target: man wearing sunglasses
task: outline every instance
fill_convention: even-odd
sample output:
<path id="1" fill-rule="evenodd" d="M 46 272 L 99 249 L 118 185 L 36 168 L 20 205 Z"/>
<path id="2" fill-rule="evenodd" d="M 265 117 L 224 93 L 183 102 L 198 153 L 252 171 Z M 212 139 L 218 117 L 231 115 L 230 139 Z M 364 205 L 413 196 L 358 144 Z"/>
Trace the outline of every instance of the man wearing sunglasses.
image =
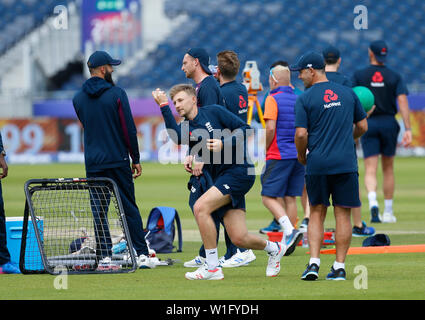
<path id="1" fill-rule="evenodd" d="M 291 254 L 302 237 L 302 233 L 294 227 L 297 217 L 297 208 L 296 197 L 302 195 L 304 184 L 304 166 L 297 161 L 297 153 L 294 140 L 295 130 L 295 114 L 294 109 L 297 96 L 290 84 L 290 69 L 286 66 L 278 65 L 270 70 L 269 81 L 270 93 L 266 100 L 264 117 L 266 124 L 266 163 L 265 170 L 261 177 L 262 187 L 262 200 L 264 205 L 272 214 L 283 230 L 284 240 L 288 248 L 286 255 Z"/>

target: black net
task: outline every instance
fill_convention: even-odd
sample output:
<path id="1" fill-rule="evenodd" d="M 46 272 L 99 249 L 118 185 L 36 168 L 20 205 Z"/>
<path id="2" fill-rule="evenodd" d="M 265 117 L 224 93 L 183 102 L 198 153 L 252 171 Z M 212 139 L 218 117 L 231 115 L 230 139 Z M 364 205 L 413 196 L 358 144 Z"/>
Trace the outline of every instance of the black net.
<path id="1" fill-rule="evenodd" d="M 26 213 L 24 220 L 20 265 L 22 273 L 31 273 L 48 272 L 53 274 L 62 273 L 64 269 L 71 273 L 113 273 L 134 271 L 136 265 L 135 256 L 131 249 L 131 243 L 125 218 L 122 214 L 120 201 L 113 181 L 109 179 L 52 179 L 47 180 L 32 180 L 28 181 L 25 188 L 27 199 Z"/>

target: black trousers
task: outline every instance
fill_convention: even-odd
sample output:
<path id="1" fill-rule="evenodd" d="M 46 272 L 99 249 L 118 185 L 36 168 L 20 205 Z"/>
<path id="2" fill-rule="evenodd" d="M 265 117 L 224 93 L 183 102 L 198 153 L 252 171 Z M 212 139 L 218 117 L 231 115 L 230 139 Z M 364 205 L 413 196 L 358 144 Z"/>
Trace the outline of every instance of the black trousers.
<path id="1" fill-rule="evenodd" d="M 122 167 L 102 170 L 97 172 L 86 172 L 87 178 L 98 178 L 103 177 L 112 179 L 117 185 L 127 223 L 132 243 L 137 255 L 143 254 L 148 256 L 148 248 L 145 240 L 142 220 L 135 198 L 135 192 L 132 174 L 130 167 Z M 92 212 L 93 211 L 96 236 L 102 239 L 98 245 L 103 257 L 111 255 L 111 250 L 112 246 L 109 232 L 106 221 L 107 221 L 102 212 L 93 208 L 102 207 L 105 203 L 109 204 L 109 199 L 97 196 L 95 197 L 92 196 Z M 97 206 L 96 202 L 105 202 L 102 206 Z"/>
<path id="2" fill-rule="evenodd" d="M 4 207 L 4 203 L 2 193 L 2 189 L 1 180 L 0 182 L 0 265 L 2 265 L 10 261 L 10 254 L 7 248 L 7 243 L 6 224 L 6 220 Z"/>

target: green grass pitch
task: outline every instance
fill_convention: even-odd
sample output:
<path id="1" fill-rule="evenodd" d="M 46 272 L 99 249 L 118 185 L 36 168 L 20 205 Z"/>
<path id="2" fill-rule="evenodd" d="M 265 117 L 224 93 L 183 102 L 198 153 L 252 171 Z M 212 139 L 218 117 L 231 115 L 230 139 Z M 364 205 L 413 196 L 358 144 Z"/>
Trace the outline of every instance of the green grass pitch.
<path id="1" fill-rule="evenodd" d="M 300 277 L 308 260 L 307 249 L 299 247 L 291 256 L 283 258 L 281 274 L 275 278 L 266 278 L 265 271 L 267 256 L 265 252 L 256 252 L 257 260 L 247 267 L 223 270 L 226 278 L 222 281 L 189 281 L 184 278 L 184 273 L 189 270 L 181 264 L 149 270 L 140 270 L 130 274 L 104 275 L 78 275 L 68 276 L 65 289 L 55 289 L 55 275 L 0 275 L 0 300 L 31 300 L 35 299 L 52 300 L 96 299 L 151 300 L 228 300 L 351 299 L 425 299 L 425 293 L 425 253 L 365 255 L 352 255 L 347 257 L 347 281 L 337 282 L 324 280 L 335 257 L 323 254 L 319 280 L 313 283 L 301 281 Z M 174 258 L 183 261 L 190 260 L 196 255 L 200 245 L 200 239 L 196 224 L 187 204 L 188 197 L 187 182 L 189 177 L 181 165 L 164 165 L 153 163 L 144 163 L 142 176 L 135 181 L 136 199 L 145 223 L 150 209 L 156 206 L 168 206 L 176 208 L 181 216 L 184 235 L 183 253 L 159 254 L 160 258 Z M 424 180 L 425 162 L 423 158 L 396 158 L 395 164 L 396 178 L 396 188 L 394 208 L 398 220 L 396 224 L 375 224 L 378 233 L 388 233 L 393 245 L 406 244 L 425 244 L 425 184 Z M 24 209 L 24 183 L 30 178 L 84 177 L 84 166 L 79 164 L 53 164 L 49 165 L 10 165 L 8 177 L 2 181 L 6 216 L 22 216 Z M 250 231 L 255 233 L 270 222 L 271 216 L 262 205 L 260 194 L 260 180 L 257 176 L 256 184 L 247 196 L 247 224 Z M 363 187 L 363 161 L 359 160 L 360 182 L 362 187 L 363 213 L 365 222 L 369 221 L 366 193 Z M 329 209 L 326 227 L 333 227 L 334 223 L 332 208 Z M 353 238 L 351 246 L 361 246 L 362 238 Z M 382 188 L 377 195 L 382 207 L 383 203 Z M 219 253 L 224 254 L 224 242 L 219 243 Z M 299 217 L 302 218 L 302 208 L 299 202 Z M 382 186 L 382 178 L 380 174 L 378 186 Z"/>

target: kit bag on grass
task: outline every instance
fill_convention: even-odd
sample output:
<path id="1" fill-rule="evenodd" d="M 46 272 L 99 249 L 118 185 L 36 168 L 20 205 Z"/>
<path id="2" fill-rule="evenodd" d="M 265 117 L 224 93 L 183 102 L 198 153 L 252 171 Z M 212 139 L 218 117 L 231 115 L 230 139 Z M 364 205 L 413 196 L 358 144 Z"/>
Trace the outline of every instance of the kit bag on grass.
<path id="1" fill-rule="evenodd" d="M 147 234 L 146 239 L 149 243 L 150 248 L 154 250 L 158 253 L 171 253 L 175 247 L 173 245 L 176 229 L 174 221 L 176 222 L 178 237 L 178 245 L 177 252 L 182 252 L 182 232 L 181 225 L 178 213 L 175 208 L 167 207 L 154 207 L 150 213 L 147 222 Z"/>

